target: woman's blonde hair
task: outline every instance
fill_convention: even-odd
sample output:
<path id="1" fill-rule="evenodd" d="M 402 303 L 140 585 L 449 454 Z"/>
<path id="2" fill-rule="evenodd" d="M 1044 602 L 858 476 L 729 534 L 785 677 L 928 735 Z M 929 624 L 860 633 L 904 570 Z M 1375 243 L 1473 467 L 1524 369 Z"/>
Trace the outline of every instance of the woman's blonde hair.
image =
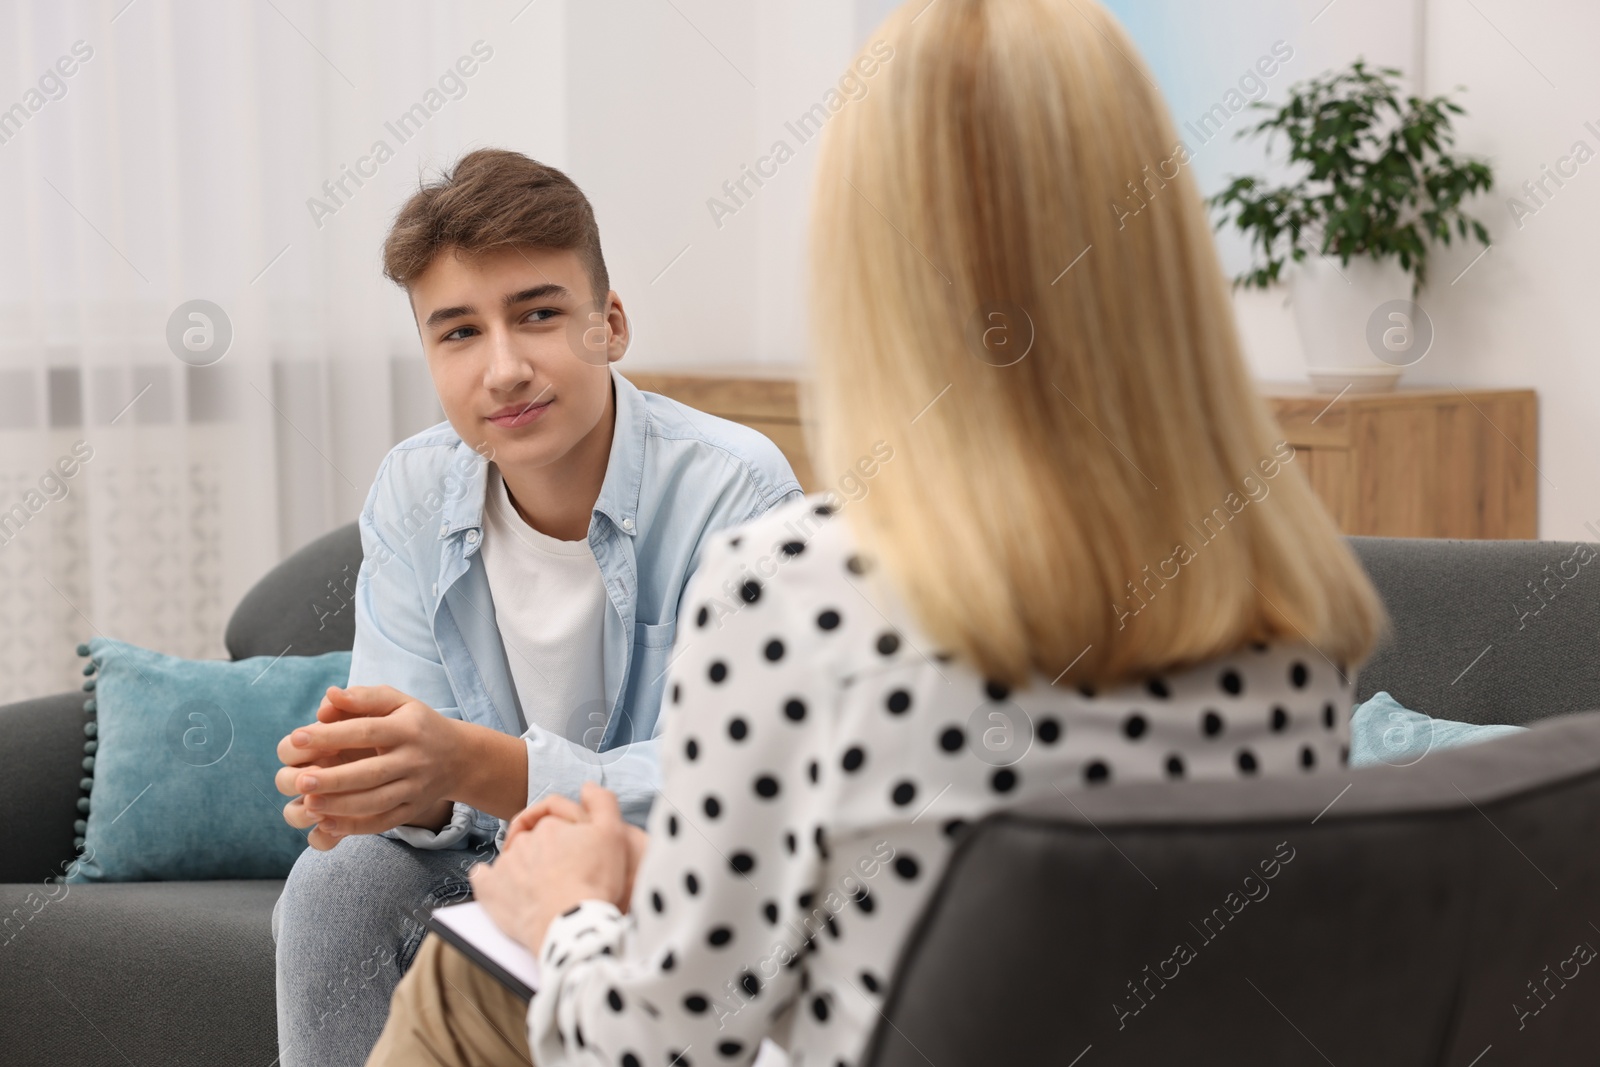
<path id="1" fill-rule="evenodd" d="M 820 475 L 863 470 L 861 458 L 893 451 L 844 513 L 930 638 L 992 679 L 1023 686 L 1034 671 L 1067 684 L 1108 684 L 1226 654 L 1250 642 L 1307 641 L 1342 669 L 1364 659 L 1387 622 L 1377 594 L 1282 442 L 1243 365 L 1226 283 L 1184 149 L 1150 75 L 1118 23 L 1093 0 L 915 0 L 891 15 L 855 66 L 868 88 L 827 120 L 811 212 L 812 454 Z"/>

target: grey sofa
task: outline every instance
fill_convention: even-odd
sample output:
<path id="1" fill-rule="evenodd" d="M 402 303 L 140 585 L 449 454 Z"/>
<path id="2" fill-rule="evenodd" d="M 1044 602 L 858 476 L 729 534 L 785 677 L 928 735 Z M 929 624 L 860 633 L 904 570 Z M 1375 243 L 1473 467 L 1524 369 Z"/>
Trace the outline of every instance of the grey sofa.
<path id="1" fill-rule="evenodd" d="M 1107 1000 L 1170 952 L 1164 918 L 1135 896 L 1128 857 L 1163 887 L 1160 900 L 1207 902 L 1246 873 L 1264 841 L 1317 841 L 1274 887 L 1283 907 L 1260 906 L 1261 934 L 1281 949 L 1272 964 L 1247 930 L 1232 942 L 1263 996 L 1299 1023 L 1330 992 L 1362 987 L 1409 952 L 1435 951 L 1436 967 L 1413 966 L 1382 986 L 1393 998 L 1358 1004 L 1395 1033 L 1417 1033 L 1409 1048 L 1438 1048 L 1466 1010 L 1503 1013 L 1522 988 L 1478 988 L 1453 977 L 1478 961 L 1461 951 L 1460 939 L 1486 935 L 1441 888 L 1485 878 L 1495 863 L 1521 865 L 1515 851 L 1428 851 L 1431 827 L 1467 835 L 1459 793 L 1442 794 L 1438 775 L 1453 775 L 1482 806 L 1510 803 L 1503 816 L 1551 876 L 1587 893 L 1591 815 L 1572 816 L 1539 830 L 1547 811 L 1530 800 L 1600 767 L 1595 728 L 1577 719 L 1471 752 L 1433 754 L 1415 768 L 1352 771 L 1350 792 L 1313 828 L 1333 777 L 1300 784 L 1254 783 L 1249 794 L 1201 785 L 1107 792 L 1078 814 L 1047 807 L 988 821 L 969 837 L 919 941 L 908 954 L 888 1016 L 937 1063 L 1070 1062 L 1084 1045 L 1116 1048 L 1113 1037 L 1077 1039 L 1079 1029 L 1038 1055 L 970 1056 L 970 1034 L 1015 1029 L 1014 1048 L 1042 1050 L 1050 1027 L 1069 1025 L 1068 999 Z M 0 813 L 7 828 L 0 869 L 0 990 L 0 1064 L 233 1064 L 268 1067 L 276 1061 L 271 910 L 281 882 L 150 883 L 80 886 L 36 911 L 37 889 L 71 859 L 83 735 L 82 693 L 72 693 L 0 707 Z M 1354 540 L 1394 617 L 1394 636 L 1359 676 L 1360 698 L 1384 688 L 1408 706 L 1457 720 L 1524 724 L 1600 706 L 1600 580 L 1574 561 L 1574 545 L 1548 543 Z M 232 656 L 312 654 L 351 646 L 352 613 L 330 610 L 329 584 L 359 566 L 360 544 L 351 525 L 310 544 L 270 572 L 238 606 L 225 635 Z M 1058 923 L 1044 940 L 1058 956 L 1032 956 L 1036 972 L 983 972 L 981 1012 L 972 972 L 950 987 L 951 959 L 976 968 L 1007 960 L 950 931 L 983 929 L 972 917 L 989 869 L 1006 872 L 987 891 L 1043 881 L 1052 895 L 1006 907 L 1036 917 L 1054 899 L 1071 915 L 1094 914 L 1095 941 L 1073 943 Z M 1156 1010 L 1183 1001 L 1175 989 L 1126 1025 L 1152 1044 L 1125 1044 L 1102 1063 L 1322 1063 L 1319 1053 L 1266 1037 L 1271 1008 L 1244 1015 L 1225 1059 L 1167 1055 L 1217 1018 L 1198 1009 Z M 1343 895 L 1391 893 L 1415 916 L 1443 908 L 1455 924 L 1411 941 L 1394 925 L 1337 925 Z M 875 1053 L 881 1063 L 927 1062 L 881 1035 Z M 1353 1053 L 1336 1063 L 1470 1062 L 1451 1044 L 1450 1058 L 1381 1059 Z M 1210 997 L 1257 998 L 1248 985 L 1216 991 L 1214 974 L 1190 980 Z M 1464 991 L 1446 1012 L 1435 995 L 1442 982 Z M 1557 966 L 1571 948 L 1557 940 L 1543 961 Z M 1345 1005 L 1351 1030 L 1366 1021 L 1349 1000 L 1327 1000 Z M 1289 893 L 1289 874 L 1322 891 Z M 1528 1030 L 1562 1028 L 1548 1013 Z M 970 1024 L 965 1038 L 949 1028 L 960 1017 Z M 1307 933 L 1339 927 L 1343 939 Z M 1494 1063 L 1576 1061 L 1509 1058 Z"/>

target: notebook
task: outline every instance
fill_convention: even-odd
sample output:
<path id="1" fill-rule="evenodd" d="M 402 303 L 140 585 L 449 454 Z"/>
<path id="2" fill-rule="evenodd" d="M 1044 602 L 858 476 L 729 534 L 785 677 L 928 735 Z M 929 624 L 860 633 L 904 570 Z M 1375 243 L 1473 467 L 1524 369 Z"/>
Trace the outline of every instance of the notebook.
<path id="1" fill-rule="evenodd" d="M 523 1000 L 530 1001 L 539 984 L 539 967 L 535 956 L 523 946 L 502 932 L 479 903 L 473 901 L 436 908 L 426 921 L 429 928 L 480 966 Z"/>
<path id="2" fill-rule="evenodd" d="M 479 903 L 475 901 L 439 907 L 427 918 L 427 927 L 470 958 L 524 1001 L 530 1001 L 539 986 L 539 966 L 534 954 L 502 932 Z M 752 1067 L 786 1067 L 790 1062 L 785 1049 L 768 1039 L 763 1039 Z"/>

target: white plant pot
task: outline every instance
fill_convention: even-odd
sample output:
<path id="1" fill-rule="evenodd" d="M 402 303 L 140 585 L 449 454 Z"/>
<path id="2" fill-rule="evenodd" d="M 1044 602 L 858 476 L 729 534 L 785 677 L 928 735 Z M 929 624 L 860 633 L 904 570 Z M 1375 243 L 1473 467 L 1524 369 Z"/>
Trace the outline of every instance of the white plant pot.
<path id="1" fill-rule="evenodd" d="M 1365 256 L 1353 258 L 1344 266 L 1336 256 L 1310 258 L 1293 266 L 1290 296 L 1309 376 L 1319 392 L 1380 392 L 1394 389 L 1410 358 L 1404 349 L 1397 350 L 1394 339 L 1409 340 L 1410 325 L 1416 316 L 1414 304 L 1409 312 L 1397 306 L 1411 302 L 1414 281 L 1395 257 L 1379 262 Z"/>

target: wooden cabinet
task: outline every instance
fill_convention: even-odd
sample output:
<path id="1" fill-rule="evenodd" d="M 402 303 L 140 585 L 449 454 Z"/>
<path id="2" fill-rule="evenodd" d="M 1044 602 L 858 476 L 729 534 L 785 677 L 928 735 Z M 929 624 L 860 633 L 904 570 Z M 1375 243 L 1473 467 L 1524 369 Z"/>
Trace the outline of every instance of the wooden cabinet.
<path id="1" fill-rule="evenodd" d="M 751 365 L 687 370 L 651 371 L 622 369 L 625 376 L 640 389 L 665 395 L 696 409 L 755 428 L 775 442 L 788 460 L 805 492 L 814 492 L 827 488 L 816 481 L 806 447 L 799 411 L 798 369 L 788 365 Z"/>
<path id="2" fill-rule="evenodd" d="M 1402 388 L 1392 393 L 1331 396 L 1313 392 L 1309 385 L 1268 383 L 1260 387 L 1287 441 L 1296 448 L 1295 461 L 1345 533 L 1380 536 L 1479 539 L 1530 539 L 1537 536 L 1538 458 L 1537 400 L 1534 391 L 1511 389 Z M 798 401 L 797 370 L 791 366 L 754 365 L 667 371 L 624 371 L 637 386 L 760 430 L 780 446 L 807 492 L 827 488 L 817 483 L 806 453 Z"/>
<path id="3" fill-rule="evenodd" d="M 1286 440 L 1297 449 L 1296 461 L 1345 533 L 1381 536 L 1480 539 L 1529 539 L 1537 537 L 1538 459 L 1537 398 L 1532 390 L 1405 388 L 1382 394 L 1347 394 L 1339 398 L 1313 392 L 1309 386 L 1269 384 L 1262 388 Z"/>

